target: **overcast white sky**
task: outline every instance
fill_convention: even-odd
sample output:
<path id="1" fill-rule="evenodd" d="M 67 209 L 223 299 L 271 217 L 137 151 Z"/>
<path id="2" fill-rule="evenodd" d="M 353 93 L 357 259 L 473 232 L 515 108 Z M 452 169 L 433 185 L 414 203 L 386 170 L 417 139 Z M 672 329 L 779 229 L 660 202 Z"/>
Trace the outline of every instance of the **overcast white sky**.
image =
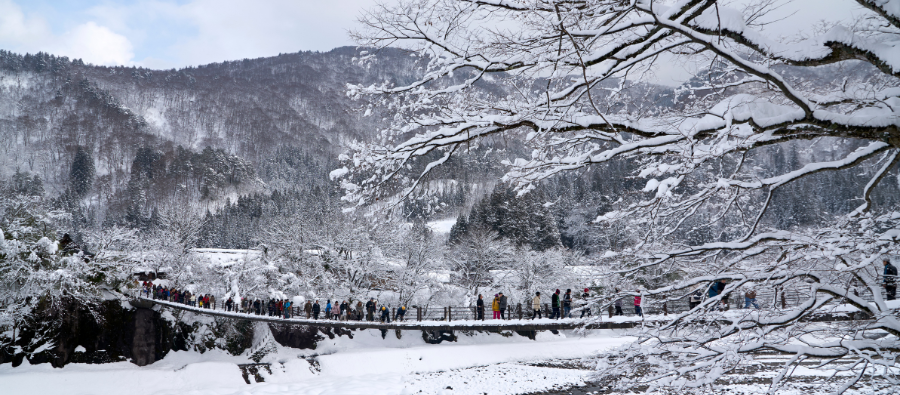
<path id="1" fill-rule="evenodd" d="M 372 4 L 374 0 L 121 0 L 0 0 L 0 48 L 20 53 L 41 51 L 82 59 L 90 63 L 108 65 L 139 65 L 154 68 L 171 68 L 237 59 L 262 57 L 303 50 L 326 51 L 339 46 L 353 45 L 346 32 L 352 28 L 361 10 Z"/>
<path id="2" fill-rule="evenodd" d="M 138 65 L 153 68 L 169 68 L 246 58 L 262 57 L 303 50 L 327 51 L 335 47 L 354 44 L 347 35 L 347 30 L 353 28 L 360 11 L 374 4 L 374 0 L 61 0 L 0 0 L 0 48 L 20 53 L 41 51 L 82 59 L 90 63 L 108 65 Z M 854 0 L 793 0 L 791 4 L 781 9 L 777 14 L 790 17 L 773 28 L 787 35 L 801 33 L 816 21 L 835 16 L 847 17 L 861 10 Z M 672 70 L 690 65 L 672 65 L 661 71 L 660 80 L 680 79 L 694 70 Z"/>

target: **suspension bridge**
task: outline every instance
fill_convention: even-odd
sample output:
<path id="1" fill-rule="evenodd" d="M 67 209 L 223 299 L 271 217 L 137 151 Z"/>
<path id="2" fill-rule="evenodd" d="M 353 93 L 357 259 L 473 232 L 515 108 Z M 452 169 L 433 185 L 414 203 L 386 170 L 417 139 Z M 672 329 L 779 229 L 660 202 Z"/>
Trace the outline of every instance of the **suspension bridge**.
<path id="1" fill-rule="evenodd" d="M 661 319 L 643 319 L 639 317 L 618 317 L 612 321 L 599 322 L 595 320 L 575 318 L 549 319 L 522 319 L 518 318 L 485 320 L 459 319 L 463 315 L 471 315 L 471 309 L 457 308 L 460 312 L 456 313 L 449 307 L 441 309 L 443 320 L 421 320 L 422 315 L 419 311 L 412 320 L 381 322 L 377 320 L 369 321 L 318 319 L 295 318 L 301 311 L 294 310 L 298 313 L 290 318 L 226 310 L 219 305 L 203 308 L 164 300 L 141 297 L 137 297 L 130 302 L 137 307 L 149 307 L 155 304 L 193 313 L 225 318 L 255 321 L 283 325 L 303 325 L 334 328 L 357 329 L 410 330 L 438 331 L 475 330 L 498 332 L 503 331 L 531 331 L 587 329 L 625 329 L 653 322 L 663 322 Z"/>
<path id="2" fill-rule="evenodd" d="M 258 314 L 249 311 L 243 312 L 226 309 L 222 304 L 216 304 L 207 308 L 203 308 L 165 300 L 140 297 L 133 298 L 131 303 L 137 307 L 150 307 L 158 305 L 197 314 L 233 319 L 254 321 L 280 325 L 313 326 L 327 328 L 397 330 L 442 331 L 472 330 L 492 332 L 509 331 L 525 332 L 585 329 L 626 329 L 648 325 L 661 325 L 669 322 L 673 318 L 667 314 L 678 314 L 674 311 L 656 312 L 642 316 L 627 316 L 548 319 L 530 319 L 510 309 L 508 319 L 474 320 L 473 307 L 454 307 L 433 308 L 423 314 L 423 310 L 418 308 L 415 315 L 409 320 L 381 322 L 375 314 L 375 321 L 319 319 L 298 318 L 303 312 L 297 307 L 291 308 L 291 319 L 275 315 L 267 315 L 265 310 Z M 869 320 L 872 318 L 862 312 L 840 312 L 816 314 L 804 317 L 802 321 L 817 322 L 827 322 Z M 730 324 L 730 319 L 718 319 L 722 324 Z"/>

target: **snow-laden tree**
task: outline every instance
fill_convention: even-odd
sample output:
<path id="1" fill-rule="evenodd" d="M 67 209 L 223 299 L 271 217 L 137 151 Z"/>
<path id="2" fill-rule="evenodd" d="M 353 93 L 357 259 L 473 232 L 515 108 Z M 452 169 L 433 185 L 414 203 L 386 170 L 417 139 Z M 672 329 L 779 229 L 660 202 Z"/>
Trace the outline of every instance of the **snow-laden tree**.
<path id="1" fill-rule="evenodd" d="M 0 221 L 0 326 L 17 325 L 37 311 L 49 314 L 57 313 L 73 303 L 92 311 L 108 296 L 127 291 L 131 286 L 131 266 L 125 258 L 124 252 L 135 245 L 135 232 L 115 227 L 85 234 L 86 248 L 73 248 L 72 244 L 61 246 L 56 233 L 57 224 L 66 213 L 45 210 L 39 205 L 20 197 L 20 201 L 14 202 L 4 199 L 0 203 L 0 211 L 3 215 Z M 85 250 L 101 251 L 91 256 Z"/>
<path id="2" fill-rule="evenodd" d="M 146 268 L 153 271 L 158 275 L 164 272 L 168 279 L 172 281 L 174 286 L 181 287 L 196 281 L 196 257 L 192 250 L 196 245 L 203 219 L 187 202 L 180 205 L 174 203 L 157 211 L 159 226 L 152 230 L 145 232 L 142 236 L 142 242 L 133 253 L 141 255 L 139 259 Z"/>
<path id="3" fill-rule="evenodd" d="M 436 236 L 433 231 L 420 221 L 408 229 L 391 232 L 390 243 L 384 243 L 382 250 L 390 259 L 397 261 L 397 266 L 390 269 L 387 274 L 387 288 L 396 292 L 398 301 L 403 305 L 410 305 L 415 302 L 422 302 L 437 285 L 435 274 L 444 269 L 443 255 L 445 251 L 444 239 Z"/>
<path id="4" fill-rule="evenodd" d="M 543 292 L 545 301 L 549 302 L 552 291 L 556 289 L 564 290 L 582 283 L 576 276 L 574 270 L 565 267 L 576 264 L 577 260 L 574 253 L 559 248 L 542 251 L 537 251 L 525 248 L 519 248 L 502 268 L 494 277 L 494 289 L 502 290 L 509 299 L 518 303 L 522 303 L 526 309 L 530 306 L 529 302 L 536 292 Z"/>
<path id="5" fill-rule="evenodd" d="M 508 240 L 501 238 L 497 232 L 483 227 L 471 228 L 452 245 L 446 261 L 451 273 L 451 282 L 466 291 L 466 299 L 470 301 L 477 299 L 479 287 L 492 286 L 494 280 L 491 271 L 504 268 L 511 260 L 515 251 L 514 246 Z"/>
<path id="6" fill-rule="evenodd" d="M 328 211 L 318 219 L 312 221 L 310 213 L 298 212 L 281 218 L 276 218 L 262 228 L 259 242 L 265 258 L 273 269 L 269 283 L 270 287 L 313 297 L 349 296 L 355 298 L 363 297 L 374 288 L 382 288 L 391 280 L 381 247 L 389 245 L 397 231 L 386 224 L 378 225 L 367 220 Z"/>
<path id="7" fill-rule="evenodd" d="M 783 289 L 803 284 L 812 290 L 795 307 L 739 314 L 710 309 L 723 295 L 707 300 L 700 307 L 675 317 L 671 324 L 646 332 L 632 350 L 601 371 L 630 374 L 616 385 L 632 388 L 640 384 L 685 388 L 715 385 L 722 373 L 747 362 L 752 354 L 770 350 L 793 356 L 771 388 L 777 390 L 782 377 L 807 358 L 822 362 L 816 368 L 849 371 L 832 390 L 842 392 L 854 385 L 868 385 L 878 391 L 899 385 L 900 321 L 885 299 L 878 274 L 881 259 L 897 253 L 900 209 L 876 205 L 879 187 L 900 160 L 900 5 L 896 0 L 844 0 L 860 7 L 851 15 L 842 14 L 790 38 L 769 27 L 777 18 L 777 1 L 657 0 L 400 0 L 380 5 L 361 18 L 362 29 L 354 34 L 364 46 L 381 47 L 399 43 L 429 63 L 412 82 L 348 86 L 349 95 L 376 100 L 395 112 L 394 123 L 377 143 L 356 143 L 345 157 L 350 172 L 343 178 L 344 199 L 356 206 L 391 203 L 412 194 L 434 168 L 486 139 L 515 139 L 533 148 L 530 157 L 509 160 L 505 179 L 524 193 L 555 174 L 623 160 L 639 164 L 636 176 L 647 180 L 643 189 L 629 194 L 594 222 L 620 225 L 623 232 L 636 234 L 617 256 L 618 276 L 646 285 L 645 297 L 658 301 L 681 298 L 716 279 L 731 279 L 725 294 L 736 293 L 745 286 Z M 865 178 L 858 183 L 858 195 L 845 203 L 853 208 L 837 213 L 821 213 L 816 226 L 779 228 L 767 216 L 779 201 L 803 202 L 804 194 L 829 194 L 831 186 L 818 183 L 822 174 L 850 169 Z M 661 68 L 685 66 L 701 72 L 669 97 L 659 97 L 651 82 Z M 868 318 L 854 323 L 813 324 L 810 320 L 838 306 L 852 306 Z M 807 148 L 795 161 L 773 169 L 764 159 L 774 151 Z M 504 91 L 478 89 L 488 80 L 504 84 Z M 794 196 L 778 196 L 790 187 Z M 378 58 L 364 53 L 363 62 Z"/>

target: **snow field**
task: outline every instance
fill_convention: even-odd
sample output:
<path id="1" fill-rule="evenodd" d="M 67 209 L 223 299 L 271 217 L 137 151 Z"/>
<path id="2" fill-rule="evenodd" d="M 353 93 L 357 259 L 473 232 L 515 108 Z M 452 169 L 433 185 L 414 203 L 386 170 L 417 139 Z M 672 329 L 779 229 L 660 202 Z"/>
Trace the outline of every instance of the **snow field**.
<path id="1" fill-rule="evenodd" d="M 128 362 L 98 365 L 74 364 L 56 370 L 48 364 L 13 367 L 9 364 L 0 365 L 0 387 L 7 393 L 95 395 L 119 394 L 138 395 L 188 394 L 205 395 L 254 394 L 288 395 L 361 394 L 365 395 L 392 394 L 519 394 L 585 383 L 588 371 L 531 366 L 526 364 L 553 359 L 575 359 L 593 356 L 599 351 L 620 345 L 633 339 L 628 337 L 615 337 L 608 331 L 595 331 L 585 336 L 563 331 L 558 336 L 542 331 L 534 341 L 515 335 L 507 337 L 495 334 L 459 335 L 457 343 L 425 344 L 419 331 L 404 332 L 401 339 L 397 339 L 394 331 L 389 331 L 383 340 L 379 330 L 354 331 L 354 338 L 340 337 L 322 340 L 316 350 L 301 350 L 278 346 L 276 351 L 261 361 L 271 363 L 271 373 L 261 372 L 266 382 L 247 385 L 242 378 L 238 363 L 251 363 L 247 356 L 232 356 L 219 350 L 201 354 L 194 352 L 172 352 L 162 360 L 145 367 L 138 367 Z"/>

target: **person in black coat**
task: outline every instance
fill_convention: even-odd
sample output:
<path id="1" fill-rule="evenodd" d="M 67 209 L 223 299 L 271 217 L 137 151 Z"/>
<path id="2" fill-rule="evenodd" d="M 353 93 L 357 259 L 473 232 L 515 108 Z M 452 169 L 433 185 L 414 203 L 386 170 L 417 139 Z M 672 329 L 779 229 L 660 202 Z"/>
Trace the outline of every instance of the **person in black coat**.
<path id="1" fill-rule="evenodd" d="M 374 298 L 370 298 L 370 300 L 366 303 L 367 321 L 374 321 L 374 315 L 376 308 L 376 304 Z"/>
<path id="2" fill-rule="evenodd" d="M 894 300 L 896 297 L 896 291 L 897 287 L 896 284 L 898 273 L 897 268 L 891 264 L 888 259 L 883 260 L 884 270 L 883 274 L 884 280 L 884 286 L 887 300 Z"/>
<path id="3" fill-rule="evenodd" d="M 313 319 L 317 320 L 318 318 L 318 316 L 321 310 L 321 308 L 318 300 L 316 300 L 312 307 Z"/>
<path id="4" fill-rule="evenodd" d="M 584 301 L 584 306 L 582 307 L 581 316 L 580 318 L 582 318 L 586 315 L 590 317 L 591 315 L 591 307 L 589 302 L 590 298 L 590 293 L 588 288 L 585 288 L 584 291 L 581 296 L 582 296 L 582 300 Z"/>
<path id="5" fill-rule="evenodd" d="M 476 304 L 476 320 L 484 320 L 484 304 L 483 295 L 479 294 L 478 297 Z"/>
<path id="6" fill-rule="evenodd" d="M 350 307 L 349 309 L 349 304 L 345 299 L 339 306 L 339 312 L 341 317 L 344 317 L 349 320 L 349 313 Z"/>
<path id="7" fill-rule="evenodd" d="M 702 300 L 702 290 L 700 289 L 696 289 L 695 291 L 691 293 L 689 300 L 689 307 L 692 311 L 695 307 L 699 306 Z"/>
<path id="8" fill-rule="evenodd" d="M 724 310 L 728 310 L 730 305 L 729 306 L 729 301 L 730 293 L 726 293 L 722 295 L 725 289 L 727 285 L 725 280 L 718 280 L 717 286 L 718 294 L 722 296 L 721 307 Z"/>
<path id="9" fill-rule="evenodd" d="M 555 293 L 551 296 L 551 306 L 552 308 L 551 319 L 560 319 L 560 290 L 556 289 Z"/>
<path id="10" fill-rule="evenodd" d="M 508 306 L 508 300 L 506 296 L 501 292 L 499 294 L 499 303 L 500 313 L 501 319 L 506 319 L 505 314 L 507 310 Z"/>

